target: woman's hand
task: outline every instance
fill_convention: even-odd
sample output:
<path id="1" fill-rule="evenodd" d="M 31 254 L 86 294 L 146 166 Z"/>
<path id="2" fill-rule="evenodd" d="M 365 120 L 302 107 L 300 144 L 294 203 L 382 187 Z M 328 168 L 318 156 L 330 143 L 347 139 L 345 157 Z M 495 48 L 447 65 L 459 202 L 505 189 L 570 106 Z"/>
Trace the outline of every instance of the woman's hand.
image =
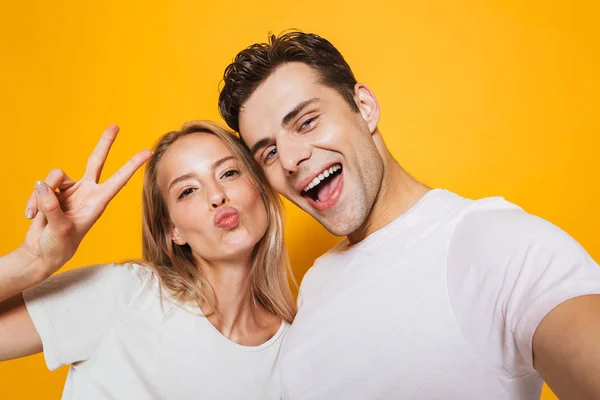
<path id="1" fill-rule="evenodd" d="M 45 279 L 63 266 L 74 254 L 83 238 L 102 214 L 109 203 L 125 185 L 141 165 L 151 157 L 152 152 L 145 149 L 134 156 L 105 182 L 99 183 L 101 172 L 111 147 L 119 130 L 117 126 L 113 125 L 107 128 L 90 157 L 83 178 L 78 181 L 73 181 L 60 169 L 52 170 L 44 182 L 40 181 L 36 182 L 36 187 L 27 204 L 26 215 L 33 220 L 21 249 L 33 256 L 40 269 L 39 272 Z"/>

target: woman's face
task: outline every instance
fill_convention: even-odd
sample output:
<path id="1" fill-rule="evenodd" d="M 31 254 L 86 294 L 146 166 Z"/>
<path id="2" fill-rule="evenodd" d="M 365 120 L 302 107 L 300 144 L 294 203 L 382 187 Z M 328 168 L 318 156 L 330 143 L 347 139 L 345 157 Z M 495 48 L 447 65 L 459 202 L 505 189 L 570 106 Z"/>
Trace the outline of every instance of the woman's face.
<path id="1" fill-rule="evenodd" d="M 267 227 L 267 214 L 259 192 L 251 182 L 240 163 L 217 136 L 207 133 L 195 133 L 180 138 L 167 149 L 157 167 L 157 181 L 159 189 L 165 201 L 172 224 L 171 231 L 171 239 L 178 245 L 189 244 L 196 258 L 211 261 L 243 261 L 248 260 L 255 245 L 265 234 Z"/>

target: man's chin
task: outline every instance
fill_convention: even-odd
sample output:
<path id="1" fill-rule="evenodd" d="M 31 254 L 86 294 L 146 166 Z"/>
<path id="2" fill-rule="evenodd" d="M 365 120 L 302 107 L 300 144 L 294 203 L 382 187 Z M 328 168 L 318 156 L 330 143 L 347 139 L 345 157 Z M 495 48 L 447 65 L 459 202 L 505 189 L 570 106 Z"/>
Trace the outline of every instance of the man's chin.
<path id="1" fill-rule="evenodd" d="M 342 237 L 347 236 L 359 229 L 361 225 L 360 218 L 356 218 L 355 211 L 356 207 L 348 207 L 338 203 L 331 209 L 324 213 L 320 212 L 310 205 L 312 204 L 305 201 L 301 202 L 294 202 L 294 203 L 318 222 L 332 235 Z M 337 210 L 343 210 L 340 212 Z"/>
<path id="2" fill-rule="evenodd" d="M 342 237 L 347 236 L 359 229 L 360 224 L 354 222 L 353 218 L 348 218 L 338 214 L 332 218 L 325 218 L 321 216 L 313 216 L 328 232 L 336 236 Z"/>

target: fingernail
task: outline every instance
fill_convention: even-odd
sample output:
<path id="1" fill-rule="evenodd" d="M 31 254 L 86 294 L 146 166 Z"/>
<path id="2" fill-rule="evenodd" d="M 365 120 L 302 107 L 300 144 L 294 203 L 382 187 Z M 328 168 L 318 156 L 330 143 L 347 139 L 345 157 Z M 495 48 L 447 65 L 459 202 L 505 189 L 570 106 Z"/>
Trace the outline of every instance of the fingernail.
<path id="1" fill-rule="evenodd" d="M 34 211 L 32 210 L 34 209 L 28 208 L 26 211 L 26 218 L 29 219 L 33 218 Z"/>
<path id="2" fill-rule="evenodd" d="M 46 193 L 48 191 L 48 187 L 47 186 L 44 182 L 40 181 L 37 181 L 35 185 L 35 189 L 38 195 L 42 195 Z"/>

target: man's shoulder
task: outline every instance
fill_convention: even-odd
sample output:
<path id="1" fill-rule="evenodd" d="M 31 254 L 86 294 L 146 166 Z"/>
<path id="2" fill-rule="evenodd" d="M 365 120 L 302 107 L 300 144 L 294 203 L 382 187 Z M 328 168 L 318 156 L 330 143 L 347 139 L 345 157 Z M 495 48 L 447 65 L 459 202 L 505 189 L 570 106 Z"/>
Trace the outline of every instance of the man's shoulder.
<path id="1" fill-rule="evenodd" d="M 534 243 L 546 245 L 554 245 L 574 241 L 567 233 L 549 221 L 526 211 L 520 207 L 501 198 L 490 198 L 474 201 L 473 206 L 466 211 L 457 223 L 452 236 L 451 246 L 462 245 L 468 246 L 475 250 L 479 247 L 489 245 L 500 247 L 528 246 Z"/>
<path id="2" fill-rule="evenodd" d="M 578 260 L 588 263 L 589 256 L 585 250 L 573 237 L 550 221 L 529 213 L 513 204 L 504 200 L 495 204 L 490 203 L 474 207 L 464 214 L 454 229 L 447 250 L 447 264 L 450 271 L 457 268 L 464 273 L 480 274 L 484 277 L 492 271 L 503 274 L 508 270 L 520 271 L 525 267 L 528 271 L 542 269 L 549 264 L 560 260 L 564 263 L 572 263 Z"/>
<path id="3" fill-rule="evenodd" d="M 522 210 L 517 206 L 500 197 L 490 197 L 477 200 L 472 200 L 443 189 L 434 189 L 424 198 L 405 214 L 368 238 L 372 242 L 358 247 L 349 248 L 347 238 L 342 240 L 316 259 L 303 277 L 301 286 L 305 289 L 316 286 L 321 282 L 329 280 L 340 269 L 348 264 L 348 259 L 366 252 L 372 251 L 373 244 L 379 246 L 388 242 L 390 249 L 395 250 L 394 244 L 397 240 L 399 235 L 410 235 L 412 240 L 419 235 L 419 229 L 428 231 L 432 226 L 446 226 L 450 223 L 451 227 L 443 229 L 450 229 L 463 219 L 477 226 L 479 222 L 471 220 L 486 219 L 489 213 L 502 212 L 508 210 Z M 407 224 L 407 228 L 403 229 L 402 224 Z"/>
<path id="4" fill-rule="evenodd" d="M 314 279 L 322 273 L 327 273 L 327 270 L 333 269 L 337 265 L 336 258 L 339 254 L 341 248 L 343 247 L 347 240 L 345 239 L 338 243 L 321 255 L 315 259 L 312 265 L 307 271 L 304 276 L 302 282 L 303 284 L 309 280 Z"/>

